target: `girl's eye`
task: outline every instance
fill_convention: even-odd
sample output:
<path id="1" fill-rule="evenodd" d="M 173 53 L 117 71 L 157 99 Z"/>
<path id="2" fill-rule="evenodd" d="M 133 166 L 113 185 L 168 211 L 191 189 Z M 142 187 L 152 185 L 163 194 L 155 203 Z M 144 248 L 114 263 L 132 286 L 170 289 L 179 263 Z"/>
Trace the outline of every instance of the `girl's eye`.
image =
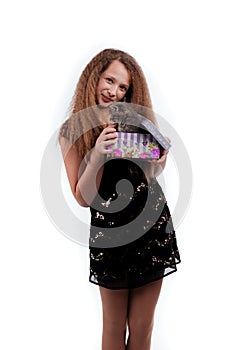
<path id="1" fill-rule="evenodd" d="M 120 87 L 121 91 L 126 92 L 127 90 L 128 89 L 124 86 L 122 86 Z"/>
<path id="2" fill-rule="evenodd" d="M 107 77 L 106 80 L 108 82 L 112 83 L 114 81 L 112 79 Z"/>

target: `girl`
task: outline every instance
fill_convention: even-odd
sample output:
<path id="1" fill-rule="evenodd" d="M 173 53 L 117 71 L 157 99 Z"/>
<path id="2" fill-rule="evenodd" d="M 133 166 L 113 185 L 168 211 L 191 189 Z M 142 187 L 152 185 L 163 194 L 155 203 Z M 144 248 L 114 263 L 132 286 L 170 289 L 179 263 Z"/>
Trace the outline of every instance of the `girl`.
<path id="1" fill-rule="evenodd" d="M 91 215 L 91 224 L 89 244 L 90 260 L 90 272 L 89 281 L 99 286 L 102 303 L 103 317 L 102 350 L 149 350 L 154 320 L 154 312 L 160 293 L 163 277 L 176 271 L 176 264 L 180 262 L 180 258 L 171 217 L 164 194 L 155 177 L 147 177 L 139 163 L 124 159 L 107 159 L 108 147 L 116 142 L 116 125 L 110 123 L 108 107 L 113 103 L 122 101 L 139 107 L 143 115 L 156 124 L 149 92 L 143 72 L 133 57 L 123 51 L 112 49 L 104 49 L 91 60 L 82 73 L 76 88 L 71 105 L 70 116 L 61 126 L 59 138 L 67 174 L 73 195 L 81 206 L 90 207 Z M 166 162 L 167 152 L 163 152 L 156 165 L 163 169 Z M 128 339 L 125 338 L 128 326 Z"/>

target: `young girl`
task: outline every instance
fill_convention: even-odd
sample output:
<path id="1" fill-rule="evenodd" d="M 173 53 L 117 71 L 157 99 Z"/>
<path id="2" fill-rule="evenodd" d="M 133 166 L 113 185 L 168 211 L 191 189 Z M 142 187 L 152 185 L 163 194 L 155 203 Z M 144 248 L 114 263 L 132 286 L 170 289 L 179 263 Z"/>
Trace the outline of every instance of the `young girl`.
<path id="1" fill-rule="evenodd" d="M 155 310 L 164 276 L 176 271 L 176 264 L 180 262 L 180 258 L 171 217 L 163 192 L 155 177 L 148 178 L 139 163 L 124 159 L 109 159 L 105 156 L 110 152 L 108 147 L 116 142 L 116 125 L 110 123 L 108 109 L 112 103 L 121 101 L 141 107 L 144 115 L 156 124 L 146 80 L 141 69 L 133 57 L 123 51 L 112 49 L 104 49 L 91 60 L 82 73 L 76 88 L 72 102 L 70 116 L 61 126 L 59 138 L 67 174 L 73 195 L 81 206 L 90 207 L 91 215 L 91 224 L 89 244 L 90 260 L 90 274 L 89 281 L 99 286 L 102 303 L 103 317 L 102 350 L 150 350 Z M 155 163 L 163 169 L 166 162 L 167 152 L 163 152 L 162 157 Z M 83 118 L 78 118 L 81 111 L 89 111 Z M 89 127 L 94 118 L 99 121 Z M 99 122 L 101 114 L 104 122 Z M 125 338 L 128 326 L 128 339 Z"/>

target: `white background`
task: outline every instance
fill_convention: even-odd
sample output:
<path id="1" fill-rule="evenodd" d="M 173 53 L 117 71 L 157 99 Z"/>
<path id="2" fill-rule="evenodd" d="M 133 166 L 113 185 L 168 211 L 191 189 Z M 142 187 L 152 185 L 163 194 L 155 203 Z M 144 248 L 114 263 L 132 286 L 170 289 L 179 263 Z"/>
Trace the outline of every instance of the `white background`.
<path id="1" fill-rule="evenodd" d="M 15 1 L 1 2 L 0 16 L 1 54 L 0 76 L 1 102 L 1 194 L 2 205 L 0 255 L 0 309 L 1 349 L 48 350 L 101 349 L 101 304 L 97 287 L 88 283 L 88 249 L 73 242 L 57 231 L 44 210 L 40 192 L 40 165 L 44 150 L 51 135 L 59 126 L 64 119 L 76 84 L 83 68 L 94 55 L 104 48 L 112 47 L 125 50 L 135 57 L 145 72 L 153 100 L 154 110 L 167 119 L 180 135 L 188 151 L 192 164 L 194 180 L 192 199 L 184 220 L 176 230 L 182 261 L 178 268 L 178 272 L 166 278 L 157 309 L 152 348 L 157 350 L 232 349 L 232 286 L 231 279 L 232 233 L 232 172 L 230 168 L 232 157 L 232 131 L 230 123 L 233 116 L 232 97 L 233 66 L 232 35 L 233 30 L 231 1 L 185 0 L 143 1 L 52 1 Z M 172 183 L 172 176 L 166 180 Z"/>

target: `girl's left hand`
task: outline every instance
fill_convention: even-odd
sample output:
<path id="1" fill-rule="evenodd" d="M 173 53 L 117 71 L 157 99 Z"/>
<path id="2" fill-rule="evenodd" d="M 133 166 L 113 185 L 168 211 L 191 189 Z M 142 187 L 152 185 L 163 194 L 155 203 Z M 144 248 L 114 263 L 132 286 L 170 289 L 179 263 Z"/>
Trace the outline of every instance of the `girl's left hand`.
<path id="1" fill-rule="evenodd" d="M 169 151 L 163 150 L 162 155 L 157 161 L 156 163 L 159 164 L 161 164 L 165 162 L 167 158 L 167 155 Z"/>
<path id="2" fill-rule="evenodd" d="M 168 153 L 169 153 L 169 150 L 163 150 L 162 153 L 161 157 L 158 160 L 154 159 L 150 160 L 152 164 L 153 162 L 155 166 L 156 167 L 155 170 L 156 176 L 159 176 L 161 174 L 165 167 Z M 166 137 L 169 142 L 171 142 L 171 140 L 167 137 Z"/>
<path id="3" fill-rule="evenodd" d="M 160 165 L 164 163 L 163 169 L 164 167 L 166 162 L 168 151 L 169 153 L 169 150 L 165 151 L 167 150 L 163 150 L 161 158 L 157 161 L 157 164 L 161 164 Z M 170 144 L 171 142 L 171 141 L 169 137 L 165 137 Z"/>

